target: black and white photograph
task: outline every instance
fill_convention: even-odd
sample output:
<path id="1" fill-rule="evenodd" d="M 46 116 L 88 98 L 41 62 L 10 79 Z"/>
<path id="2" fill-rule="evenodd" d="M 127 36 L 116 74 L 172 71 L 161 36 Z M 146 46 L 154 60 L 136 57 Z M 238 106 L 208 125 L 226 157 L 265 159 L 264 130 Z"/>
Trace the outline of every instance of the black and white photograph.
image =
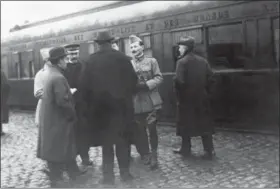
<path id="1" fill-rule="evenodd" d="M 279 85 L 279 1 L 99 1 L 10 1 L 6 0 L 1 3 L 1 188 L 279 188 Z"/>

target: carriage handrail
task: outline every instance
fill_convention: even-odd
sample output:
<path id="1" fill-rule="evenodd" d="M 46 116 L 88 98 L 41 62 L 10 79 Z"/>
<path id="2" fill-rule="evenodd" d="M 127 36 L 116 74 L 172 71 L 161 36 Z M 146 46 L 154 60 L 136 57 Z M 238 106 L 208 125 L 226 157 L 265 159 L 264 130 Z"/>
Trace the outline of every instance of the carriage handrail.
<path id="1" fill-rule="evenodd" d="M 275 68 L 271 69 L 267 68 L 262 68 L 264 69 L 213 69 L 213 73 L 216 74 L 221 74 L 236 73 L 253 74 L 271 73 L 279 73 L 279 68 Z M 162 75 L 165 76 L 175 76 L 175 72 L 163 72 Z"/>

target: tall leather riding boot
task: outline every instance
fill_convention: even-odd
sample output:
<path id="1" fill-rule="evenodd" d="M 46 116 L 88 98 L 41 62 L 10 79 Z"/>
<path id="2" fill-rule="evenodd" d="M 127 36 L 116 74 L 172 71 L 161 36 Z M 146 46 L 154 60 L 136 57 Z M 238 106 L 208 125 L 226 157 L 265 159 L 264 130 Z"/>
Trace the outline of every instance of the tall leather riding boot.
<path id="1" fill-rule="evenodd" d="M 150 164 L 150 156 L 149 141 L 146 128 L 145 125 L 141 124 L 137 124 L 134 131 L 134 139 L 136 148 L 142 159 L 144 164 L 146 165 Z"/>
<path id="2" fill-rule="evenodd" d="M 148 124 L 149 136 L 149 140 L 151 148 L 151 160 L 150 165 L 151 169 L 156 169 L 158 166 L 158 151 L 157 153 L 158 147 L 158 135 L 156 126 L 156 122 L 153 123 L 149 125 Z"/>
<path id="3" fill-rule="evenodd" d="M 212 135 L 203 135 L 205 136 L 201 136 L 204 149 L 204 153 L 203 158 L 210 159 L 212 159 L 215 155 L 214 147 L 213 143 L 213 139 Z"/>

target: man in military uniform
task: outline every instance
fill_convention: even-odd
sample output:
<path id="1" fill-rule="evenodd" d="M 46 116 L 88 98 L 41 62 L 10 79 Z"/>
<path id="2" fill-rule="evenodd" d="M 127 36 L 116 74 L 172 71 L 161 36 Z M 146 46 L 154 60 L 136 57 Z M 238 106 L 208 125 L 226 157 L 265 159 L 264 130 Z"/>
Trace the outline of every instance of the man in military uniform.
<path id="1" fill-rule="evenodd" d="M 157 168 L 158 164 L 157 156 L 158 144 L 158 136 L 156 127 L 158 118 L 158 113 L 162 106 L 162 100 L 158 91 L 158 86 L 162 83 L 163 79 L 157 60 L 155 58 L 144 56 L 144 45 L 142 40 L 134 35 L 129 36 L 130 46 L 133 56 L 131 62 L 138 77 L 138 81 L 136 89 L 138 91 L 134 97 L 134 109 L 136 125 L 135 131 L 137 131 L 140 135 L 140 137 L 136 136 L 134 138 L 137 147 L 138 147 L 140 154 L 143 158 L 145 163 L 150 163 L 151 169 Z M 151 152 L 151 161 L 147 160 L 147 153 Z M 148 141 L 147 133 L 146 128 L 149 132 L 149 142 Z M 150 142 L 151 150 L 149 150 L 149 144 Z"/>
<path id="2" fill-rule="evenodd" d="M 206 59 L 197 55 L 193 52 L 195 43 L 194 38 L 190 37 L 182 37 L 178 43 L 179 47 L 180 56 L 177 62 L 176 74 L 174 81 L 177 97 L 178 102 L 177 121 L 177 135 L 182 137 L 182 145 L 180 149 L 173 151 L 187 157 L 191 155 L 191 137 L 201 136 L 205 152 L 203 157 L 211 159 L 215 155 L 214 151 L 213 140 L 212 135 L 214 131 L 214 128 L 209 118 L 209 112 L 206 105 L 207 103 L 207 90 L 212 73 L 211 69 Z"/>
<path id="3" fill-rule="evenodd" d="M 82 96 L 79 83 L 82 69 L 83 65 L 83 63 L 79 58 L 79 51 L 80 45 L 78 44 L 69 44 L 71 45 L 66 45 L 65 48 L 68 54 L 69 58 L 69 63 L 67 64 L 67 68 L 65 72 L 65 76 L 69 84 L 70 88 L 77 90 L 73 95 L 75 102 L 75 109 L 77 114 L 78 120 L 76 131 L 77 141 L 78 153 L 80 156 L 82 160 L 82 164 L 86 166 L 88 165 L 92 165 L 93 163 L 90 159 L 88 154 L 91 144 L 91 133 L 92 133 L 90 129 L 85 116 L 86 114 L 86 103 Z"/>
<path id="4" fill-rule="evenodd" d="M 133 179 L 133 176 L 130 174 L 129 165 L 128 146 L 126 138 L 128 125 L 126 121 L 127 119 L 127 112 L 132 110 L 127 108 L 128 99 L 132 99 L 129 101 L 132 105 L 132 100 L 133 92 L 135 89 L 137 78 L 132 66 L 129 58 L 124 54 L 112 48 L 112 44 L 111 43 L 114 38 L 110 36 L 109 31 L 101 31 L 95 41 L 100 47 L 98 51 L 90 55 L 90 56 L 86 63 L 82 76 L 82 84 L 84 93 L 89 103 L 89 116 L 90 124 L 95 124 L 101 140 L 102 150 L 102 164 L 103 178 L 102 183 L 114 184 L 115 178 L 113 169 L 114 167 L 114 150 L 113 146 L 116 145 L 116 154 L 120 171 L 120 176 L 123 181 L 127 181 Z"/>

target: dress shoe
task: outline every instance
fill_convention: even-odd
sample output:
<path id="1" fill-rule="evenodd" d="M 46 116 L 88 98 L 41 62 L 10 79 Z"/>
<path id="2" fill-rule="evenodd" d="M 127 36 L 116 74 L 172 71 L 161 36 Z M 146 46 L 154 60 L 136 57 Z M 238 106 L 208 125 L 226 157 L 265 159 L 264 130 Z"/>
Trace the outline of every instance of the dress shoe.
<path id="1" fill-rule="evenodd" d="M 181 148 L 179 149 L 175 149 L 172 151 L 176 154 L 179 154 L 185 157 L 190 157 L 191 156 L 191 152 L 186 150 L 184 150 Z"/>
<path id="2" fill-rule="evenodd" d="M 92 166 L 93 165 L 93 161 L 87 159 L 83 159 L 85 160 L 82 160 L 82 165 L 87 166 Z"/>
<path id="3" fill-rule="evenodd" d="M 109 177 L 105 177 L 100 180 L 99 183 L 105 185 L 115 185 L 115 177 L 113 176 Z"/>
<path id="4" fill-rule="evenodd" d="M 133 180 L 134 178 L 131 173 L 127 172 L 126 173 L 122 173 L 120 176 L 122 181 L 124 182 L 128 182 Z"/>
<path id="5" fill-rule="evenodd" d="M 151 161 L 151 159 L 150 155 L 143 155 L 145 156 L 141 156 L 141 160 L 142 160 L 144 165 L 149 165 Z"/>
<path id="6" fill-rule="evenodd" d="M 213 159 L 216 155 L 214 151 L 214 150 L 210 151 L 204 151 L 204 154 L 202 156 L 203 159 L 209 160 L 213 160 Z"/>
<path id="7" fill-rule="evenodd" d="M 78 167 L 77 169 L 69 171 L 68 172 L 69 178 L 72 180 L 76 180 L 76 178 L 86 173 L 87 172 L 87 168 L 83 167 L 79 167 L 81 168 Z"/>

